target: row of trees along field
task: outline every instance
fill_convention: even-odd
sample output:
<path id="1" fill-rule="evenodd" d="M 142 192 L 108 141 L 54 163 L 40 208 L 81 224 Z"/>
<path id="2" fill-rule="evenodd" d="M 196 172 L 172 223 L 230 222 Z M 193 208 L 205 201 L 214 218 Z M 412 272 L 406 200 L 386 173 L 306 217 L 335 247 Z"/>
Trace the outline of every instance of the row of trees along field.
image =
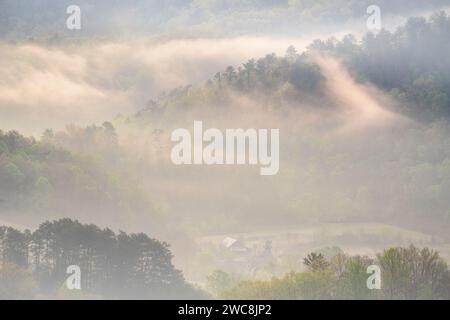
<path id="1" fill-rule="evenodd" d="M 22 232 L 11 227 L 0 226 L 0 299 L 9 299 L 43 297 L 58 297 L 123 298 L 196 298 L 201 296 L 200 292 L 186 283 L 180 271 L 174 268 L 171 261 L 172 257 L 168 244 L 148 237 L 146 234 L 128 234 L 124 232 L 115 233 L 109 229 L 101 229 L 94 225 L 83 224 L 69 219 L 62 219 L 57 221 L 43 223 L 33 233 L 27 230 Z M 78 265 L 81 270 L 81 291 L 67 289 L 66 280 L 69 276 L 66 272 L 69 265 Z"/>
<path id="2" fill-rule="evenodd" d="M 438 252 L 427 248 L 419 249 L 411 245 L 408 249 L 399 247 L 387 249 L 373 258 L 366 256 L 350 256 L 343 253 L 339 253 L 332 257 L 327 258 L 321 253 L 311 253 L 303 260 L 307 270 L 303 272 L 292 272 L 281 278 L 273 278 L 269 280 L 252 280 L 238 281 L 235 275 L 218 270 L 208 277 L 208 287 L 210 291 L 220 298 L 231 299 L 389 299 L 450 299 L 450 271 L 445 261 L 440 257 Z M 367 272 L 367 267 L 374 264 L 379 266 L 381 270 L 381 289 L 368 290 L 367 279 L 371 276 Z"/>

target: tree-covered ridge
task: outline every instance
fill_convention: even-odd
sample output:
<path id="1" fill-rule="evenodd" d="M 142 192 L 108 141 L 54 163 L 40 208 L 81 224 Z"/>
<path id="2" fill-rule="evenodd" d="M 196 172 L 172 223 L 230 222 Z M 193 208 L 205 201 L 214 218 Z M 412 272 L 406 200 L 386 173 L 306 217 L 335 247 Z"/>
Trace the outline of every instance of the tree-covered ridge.
<path id="1" fill-rule="evenodd" d="M 278 110 L 301 103 L 312 103 L 325 106 L 334 104 L 327 99 L 324 87 L 325 79 L 318 65 L 310 57 L 307 53 L 299 55 L 295 48 L 290 46 L 283 58 L 271 53 L 260 59 L 251 59 L 236 68 L 232 66 L 227 67 L 224 71 L 217 73 L 202 85 L 194 87 L 190 85 L 183 87 L 177 88 L 154 99 L 149 101 L 148 105 L 131 119 L 139 122 L 154 117 L 169 117 L 189 112 L 193 109 L 197 110 L 213 108 L 232 108 L 234 95 L 244 95 L 252 99 L 262 107 L 268 109 L 274 108 Z"/>
<path id="2" fill-rule="evenodd" d="M 160 115 L 166 111 L 170 114 L 175 110 L 182 112 L 187 108 L 230 105 L 230 92 L 250 96 L 262 105 L 280 108 L 312 102 L 316 107 L 332 106 L 336 103 L 327 97 L 324 87 L 326 80 L 321 69 L 313 58 L 319 53 L 331 55 L 341 60 L 358 81 L 375 85 L 398 101 L 396 111 L 410 117 L 430 120 L 450 115 L 450 18 L 445 12 L 432 15 L 428 21 L 424 18 L 412 18 L 402 27 L 393 32 L 383 30 L 377 34 L 367 33 L 359 42 L 353 35 L 348 35 L 339 41 L 333 37 L 327 40 L 316 40 L 300 55 L 292 45 L 281 58 L 273 53 L 259 59 L 251 59 L 236 68 L 231 66 L 216 74 L 204 84 L 197 87 L 188 86 L 176 89 L 149 102 L 148 107 L 138 113 L 138 118 L 147 113 Z"/>
<path id="3" fill-rule="evenodd" d="M 0 227 L 0 298 L 9 299 L 57 296 L 68 298 L 78 297 L 107 298 L 111 299 L 120 298 L 156 299 L 165 298 L 198 298 L 201 294 L 186 283 L 180 271 L 172 266 L 172 254 L 167 243 L 153 239 L 143 233 L 135 234 L 128 234 L 122 231 L 116 233 L 107 228 L 103 229 L 91 224 L 84 224 L 68 219 L 43 222 L 33 233 L 27 230 L 22 232 L 13 228 L 4 226 Z M 67 268 L 73 264 L 81 268 L 81 291 L 68 291 L 65 281 L 68 277 Z M 16 274 L 22 274 L 22 279 L 15 279 L 10 291 L 1 290 Z M 21 292 L 20 288 L 28 288 Z"/>
<path id="4" fill-rule="evenodd" d="M 42 139 L 27 138 L 14 131 L 4 133 L 0 131 L 0 207 L 2 211 L 2 218 L 18 217 L 20 222 L 26 215 L 29 223 L 37 220 L 40 213 L 44 213 L 48 216 L 58 217 L 70 215 L 88 218 L 93 211 L 98 219 L 107 218 L 115 223 L 127 218 L 122 214 L 128 213 L 127 219 L 133 220 L 133 216 L 146 212 L 150 216 L 152 212 L 152 205 L 144 196 L 138 185 L 126 172 L 120 171 L 108 164 L 105 158 L 112 157 L 115 162 L 119 162 L 121 158 L 111 156 L 116 152 L 118 147 L 115 133 L 113 127 L 107 123 L 102 127 L 91 126 L 85 129 L 73 127 L 68 127 L 69 133 L 46 131 Z"/>

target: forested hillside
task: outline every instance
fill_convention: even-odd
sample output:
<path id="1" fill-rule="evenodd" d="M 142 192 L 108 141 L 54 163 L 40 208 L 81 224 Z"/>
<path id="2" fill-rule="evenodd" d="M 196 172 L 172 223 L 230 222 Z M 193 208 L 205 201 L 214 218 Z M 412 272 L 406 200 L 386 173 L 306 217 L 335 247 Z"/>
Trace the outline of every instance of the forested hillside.
<path id="1" fill-rule="evenodd" d="M 318 54 L 328 54 L 340 59 L 358 81 L 376 86 L 384 92 L 398 100 L 396 112 L 418 119 L 431 120 L 450 116 L 450 58 L 448 54 L 450 50 L 450 17 L 442 12 L 433 15 L 430 19 L 420 18 L 412 18 L 403 26 L 392 32 L 385 30 L 378 33 L 368 33 L 360 40 L 350 34 L 340 40 L 333 38 L 326 40 L 315 40 L 308 48 L 307 52 L 299 52 L 291 46 L 284 57 L 271 54 L 259 59 L 251 59 L 239 66 L 229 66 L 226 70 L 219 72 L 202 86 L 179 88 L 161 96 L 158 101 L 150 101 L 148 110 L 173 112 L 173 108 L 181 112 L 190 107 L 222 106 L 230 104 L 230 91 L 248 95 L 267 106 L 280 108 L 291 105 L 298 105 L 313 98 L 316 107 L 334 106 L 340 102 L 323 100 L 325 79 L 319 66 L 313 58 Z M 145 108 L 138 116 L 146 112 Z"/>
<path id="2" fill-rule="evenodd" d="M 241 217 L 253 226 L 263 212 L 267 223 L 297 223 L 307 221 L 380 221 L 416 225 L 419 220 L 421 228 L 432 226 L 444 230 L 449 222 L 448 200 L 445 194 L 449 187 L 450 113 L 450 62 L 449 58 L 450 18 L 444 13 L 432 15 L 429 20 L 413 19 L 394 32 L 383 31 L 375 35 L 370 33 L 359 41 L 349 35 L 339 41 L 335 39 L 314 42 L 306 52 L 297 52 L 294 47 L 289 47 L 284 57 L 271 54 L 259 59 L 251 59 L 239 66 L 230 66 L 201 85 L 178 88 L 150 101 L 147 107 L 131 117 L 121 117 L 116 120 L 117 126 L 134 127 L 147 130 L 148 139 L 139 146 L 154 147 L 164 156 L 170 153 L 168 132 L 177 127 L 189 127 L 194 119 L 205 119 L 210 126 L 227 127 L 278 126 L 283 135 L 282 167 L 275 183 L 264 186 L 240 181 L 241 175 L 229 172 L 220 182 L 223 188 L 235 188 L 240 191 L 232 199 L 243 204 L 237 209 L 227 202 L 222 223 L 214 219 L 208 222 L 209 228 L 219 223 L 221 228 Z M 255 210 L 242 208 L 248 203 L 248 196 L 257 198 L 263 202 L 276 201 L 276 206 L 267 205 Z M 194 210 L 192 214 L 207 218 L 207 213 Z M 218 178 L 208 170 L 210 184 Z M 184 209 L 190 199 L 183 199 Z M 224 172 L 217 168 L 216 175 Z"/>
<path id="3" fill-rule="evenodd" d="M 158 221 L 151 203 L 145 196 L 143 192 L 128 171 L 119 170 L 118 165 L 121 161 L 119 148 L 114 128 L 108 122 L 101 127 L 94 126 L 84 129 L 68 126 L 68 133 L 60 132 L 54 133 L 50 130 L 46 131 L 41 139 L 27 138 L 14 131 L 4 133 L 0 131 L 0 201 L 1 219 L 14 221 L 18 224 L 36 225 L 43 216 L 50 218 L 73 216 L 84 220 L 100 222 L 105 225 L 112 224 L 116 226 L 125 222 L 129 223 L 137 219 L 151 219 L 155 222 Z"/>

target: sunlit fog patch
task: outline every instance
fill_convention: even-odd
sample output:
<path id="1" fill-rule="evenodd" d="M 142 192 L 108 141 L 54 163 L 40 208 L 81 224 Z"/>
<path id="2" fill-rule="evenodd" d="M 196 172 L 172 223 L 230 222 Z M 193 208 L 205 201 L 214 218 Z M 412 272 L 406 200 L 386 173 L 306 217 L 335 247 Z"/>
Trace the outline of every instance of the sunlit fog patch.
<path id="1" fill-rule="evenodd" d="M 384 93 L 369 84 L 361 84 L 356 82 L 337 59 L 323 55 L 315 55 L 314 59 L 319 65 L 326 79 L 326 85 L 328 92 L 338 109 L 334 114 L 342 122 L 340 127 L 336 129 L 338 133 L 344 133 L 367 128 L 378 128 L 389 125 L 398 124 L 407 120 L 404 117 L 390 110 L 394 106 L 395 102 Z"/>
<path id="2" fill-rule="evenodd" d="M 250 58 L 264 55 L 270 52 L 282 54 L 291 43 L 303 48 L 313 37 L 295 38 L 246 37 L 236 38 L 181 40 L 153 43 L 145 41 L 85 43 L 77 46 L 71 44 L 48 47 L 36 44 L 1 44 L 0 49 L 0 119 L 10 119 L 0 122 L 4 129 L 10 128 L 11 120 L 17 123 L 14 127 L 26 133 L 39 135 L 45 128 L 52 127 L 60 128 L 69 122 L 83 125 L 100 122 L 113 118 L 120 113 L 125 114 L 139 110 L 152 98 L 164 92 L 180 86 L 199 83 L 213 76 L 213 74 L 229 65 L 238 65 Z"/>

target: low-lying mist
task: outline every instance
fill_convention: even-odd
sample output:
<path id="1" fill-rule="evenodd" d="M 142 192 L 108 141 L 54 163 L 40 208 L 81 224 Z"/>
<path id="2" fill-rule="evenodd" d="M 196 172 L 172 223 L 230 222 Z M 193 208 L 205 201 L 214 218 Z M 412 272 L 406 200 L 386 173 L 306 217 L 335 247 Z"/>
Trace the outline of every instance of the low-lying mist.
<path id="1" fill-rule="evenodd" d="M 166 42 L 132 41 L 107 41 L 98 43 L 66 44 L 55 46 L 47 46 L 36 44 L 0 44 L 0 126 L 5 130 L 14 129 L 24 133 L 39 136 L 47 128 L 61 129 L 68 124 L 88 125 L 112 119 L 119 113 L 126 114 L 135 112 L 144 107 L 149 99 L 174 88 L 202 82 L 229 65 L 237 65 L 250 58 L 272 52 L 280 54 L 291 44 L 303 49 L 314 37 L 311 36 L 294 38 L 247 37 L 216 39 L 174 40 Z"/>

